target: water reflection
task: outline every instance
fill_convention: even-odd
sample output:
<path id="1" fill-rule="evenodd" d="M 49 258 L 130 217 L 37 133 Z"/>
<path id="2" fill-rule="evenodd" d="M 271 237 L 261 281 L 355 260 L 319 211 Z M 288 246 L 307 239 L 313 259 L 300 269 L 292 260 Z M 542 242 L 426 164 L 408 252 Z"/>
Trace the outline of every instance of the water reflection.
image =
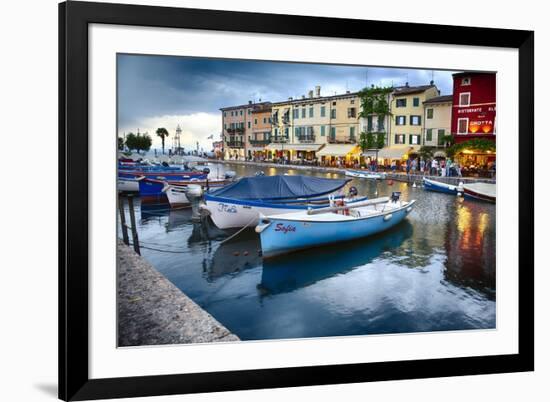
<path id="1" fill-rule="evenodd" d="M 169 210 L 166 204 L 135 204 L 140 240 L 150 247 L 142 249 L 142 255 L 179 288 L 221 322 L 243 339 L 276 339 L 302 337 L 491 328 L 496 325 L 495 278 L 496 219 L 494 205 L 426 191 L 405 183 L 355 179 L 348 184 L 356 186 L 361 194 L 376 198 L 400 190 L 404 199 L 417 199 L 416 206 L 404 222 L 390 231 L 376 236 L 300 252 L 276 259 L 263 261 L 259 255 L 260 241 L 254 230 L 247 230 L 224 242 L 233 232 L 222 232 L 209 221 L 202 225 L 191 220 L 191 210 Z M 253 175 L 259 168 L 228 164 L 219 169 L 235 170 L 239 176 Z M 294 174 L 308 174 L 321 177 L 343 177 L 338 174 L 315 171 L 307 172 L 295 170 Z M 289 173 L 287 168 L 263 168 L 266 175 Z"/>
<path id="2" fill-rule="evenodd" d="M 310 285 L 338 274 L 342 274 L 371 262 L 385 252 L 392 251 L 400 246 L 406 239 L 412 237 L 413 227 L 409 222 L 405 221 L 386 232 L 375 236 L 348 242 L 323 247 L 322 253 L 317 249 L 306 250 L 277 258 L 264 260 L 261 283 L 258 288 L 263 295 L 290 292 Z"/>

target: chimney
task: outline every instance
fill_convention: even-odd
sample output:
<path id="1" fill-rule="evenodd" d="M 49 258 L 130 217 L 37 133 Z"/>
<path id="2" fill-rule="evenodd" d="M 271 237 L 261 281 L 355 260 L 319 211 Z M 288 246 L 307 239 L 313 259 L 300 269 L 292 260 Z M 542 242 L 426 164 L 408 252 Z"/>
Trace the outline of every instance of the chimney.
<path id="1" fill-rule="evenodd" d="M 250 101 L 249 99 L 248 104 L 251 105 L 252 103 L 251 99 Z"/>
<path id="2" fill-rule="evenodd" d="M 350 94 L 350 90 L 346 90 L 346 94 Z"/>
<path id="3" fill-rule="evenodd" d="M 288 101 L 292 101 L 293 99 L 293 97 L 289 97 L 288 100 Z"/>
<path id="4" fill-rule="evenodd" d="M 432 86 L 434 85 L 434 81 L 432 79 L 430 82 L 431 87 Z"/>
<path id="5" fill-rule="evenodd" d="M 314 92 L 313 90 L 309 90 L 308 93 L 309 98 L 313 98 L 313 94 Z"/>
<path id="6" fill-rule="evenodd" d="M 405 87 L 409 87 L 409 83 L 407 81 L 405 84 Z"/>
<path id="7" fill-rule="evenodd" d="M 315 95 L 316 97 L 320 97 L 321 96 L 320 92 L 321 90 L 321 86 L 317 85 L 316 87 L 315 85 Z"/>
<path id="8" fill-rule="evenodd" d="M 304 95 L 302 95 L 302 99 L 306 99 L 306 96 Z"/>

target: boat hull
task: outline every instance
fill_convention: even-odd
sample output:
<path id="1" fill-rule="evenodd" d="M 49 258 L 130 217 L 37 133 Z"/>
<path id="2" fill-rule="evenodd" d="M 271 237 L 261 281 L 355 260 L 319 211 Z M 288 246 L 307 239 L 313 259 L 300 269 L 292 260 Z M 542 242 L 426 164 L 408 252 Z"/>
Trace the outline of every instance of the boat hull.
<path id="1" fill-rule="evenodd" d="M 139 192 L 139 183 L 137 179 L 133 178 L 123 178 L 119 177 L 117 180 L 117 188 L 119 191 L 128 192 Z"/>
<path id="2" fill-rule="evenodd" d="M 307 205 L 267 203 L 259 201 L 241 200 L 216 197 L 207 194 L 205 197 L 205 204 L 201 208 L 207 210 L 212 220 L 217 227 L 221 229 L 240 228 L 247 226 L 253 227 L 259 223 L 259 219 L 261 215 L 265 216 L 295 212 L 308 209 Z M 314 209 L 328 206 L 328 202 L 324 204 L 316 204 L 310 207 Z M 366 200 L 366 196 L 353 201 L 357 202 Z"/>
<path id="3" fill-rule="evenodd" d="M 496 203 L 496 197 L 486 194 L 481 193 L 466 189 L 464 189 L 464 197 L 468 199 L 484 201 L 492 203 Z"/>
<path id="4" fill-rule="evenodd" d="M 350 177 L 361 178 L 379 180 L 385 179 L 385 177 L 386 177 L 384 173 L 377 173 L 358 171 L 350 170 L 346 170 L 345 175 Z"/>
<path id="5" fill-rule="evenodd" d="M 170 187 L 165 190 L 166 195 L 171 207 L 179 207 L 190 206 L 190 202 L 186 194 L 187 193 L 187 189 L 180 187 Z"/>
<path id="6" fill-rule="evenodd" d="M 191 184 L 198 185 L 205 187 L 207 186 L 207 180 L 197 180 L 167 181 L 168 182 L 162 181 L 143 178 L 143 179 L 138 180 L 139 184 L 139 193 L 141 201 L 150 202 L 169 202 L 169 200 L 166 193 L 162 191 L 166 184 L 174 185 L 180 187 L 184 187 Z M 227 180 L 217 179 L 212 180 L 208 180 L 208 187 L 210 188 L 221 187 L 229 183 Z"/>
<path id="7" fill-rule="evenodd" d="M 299 220 L 280 217 L 268 217 L 269 225 L 261 230 L 260 235 L 263 258 L 269 258 L 288 253 L 309 248 L 366 237 L 386 230 L 393 227 L 403 221 L 412 209 L 414 201 L 403 203 L 401 207 L 383 212 L 377 215 L 348 220 L 325 221 L 321 220 Z"/>
<path id="8" fill-rule="evenodd" d="M 430 191 L 439 192 L 454 195 L 464 192 L 461 186 L 456 186 L 424 178 L 423 180 L 424 188 L 425 190 Z"/>

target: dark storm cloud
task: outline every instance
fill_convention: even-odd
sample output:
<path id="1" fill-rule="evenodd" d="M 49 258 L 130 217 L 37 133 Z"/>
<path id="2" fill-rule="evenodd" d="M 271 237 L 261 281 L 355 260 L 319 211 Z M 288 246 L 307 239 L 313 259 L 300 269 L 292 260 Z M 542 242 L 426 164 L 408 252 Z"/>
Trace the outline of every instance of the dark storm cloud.
<path id="1" fill-rule="evenodd" d="M 296 97 L 304 95 L 316 85 L 322 85 L 322 95 L 330 95 L 348 90 L 355 91 L 364 87 L 366 83 L 378 85 L 402 85 L 408 81 L 410 85 L 418 85 L 427 84 L 432 78 L 432 70 L 422 70 L 292 63 L 252 61 L 158 56 L 118 55 L 118 87 L 119 125 L 126 126 L 137 124 L 143 118 L 165 115 L 186 115 L 200 112 L 218 113 L 220 107 L 246 103 L 250 100 L 282 101 L 291 96 Z M 443 94 L 450 94 L 452 89 L 451 72 L 435 70 L 433 74 L 434 81 Z"/>

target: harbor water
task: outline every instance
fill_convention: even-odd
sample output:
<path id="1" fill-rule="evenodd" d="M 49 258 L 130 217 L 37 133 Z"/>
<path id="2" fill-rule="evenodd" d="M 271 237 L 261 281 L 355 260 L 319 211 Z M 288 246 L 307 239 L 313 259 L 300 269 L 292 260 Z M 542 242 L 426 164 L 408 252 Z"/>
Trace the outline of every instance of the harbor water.
<path id="1" fill-rule="evenodd" d="M 135 205 L 142 256 L 194 301 L 242 340 L 254 340 L 454 330 L 489 329 L 496 327 L 495 248 L 495 205 L 427 191 L 407 183 L 354 179 L 351 183 L 363 194 L 372 198 L 388 195 L 393 191 L 400 191 L 404 200 L 417 199 L 416 206 L 406 220 L 388 232 L 354 241 L 294 253 L 280 258 L 264 261 L 259 254 L 260 246 L 259 237 L 251 227 L 227 242 L 220 244 L 229 235 L 212 225 L 192 222 L 190 209 L 169 210 L 168 205 Z M 309 174 L 322 177 L 343 178 L 342 174 L 281 168 L 262 168 L 266 175 L 281 174 Z M 214 164 L 210 166 L 213 174 L 233 169 L 238 176 L 253 175 L 259 167 L 225 164 Z"/>

